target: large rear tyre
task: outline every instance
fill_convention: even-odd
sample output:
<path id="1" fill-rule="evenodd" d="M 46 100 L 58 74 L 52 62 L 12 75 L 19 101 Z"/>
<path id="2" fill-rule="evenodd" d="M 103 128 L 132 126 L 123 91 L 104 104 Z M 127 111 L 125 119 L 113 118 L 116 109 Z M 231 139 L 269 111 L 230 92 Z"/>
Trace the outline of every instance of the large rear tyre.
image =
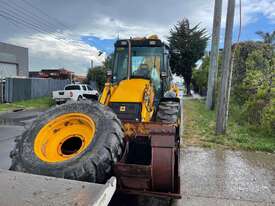
<path id="1" fill-rule="evenodd" d="M 103 183 L 112 175 L 112 167 L 121 156 L 124 148 L 123 139 L 123 134 L 121 123 L 115 114 L 107 107 L 96 102 L 84 101 L 78 102 L 71 102 L 54 108 L 47 111 L 44 115 L 39 117 L 33 124 L 21 137 L 16 139 L 16 144 L 14 149 L 10 155 L 12 159 L 12 164 L 10 168 L 12 170 L 44 175 L 91 182 Z"/>

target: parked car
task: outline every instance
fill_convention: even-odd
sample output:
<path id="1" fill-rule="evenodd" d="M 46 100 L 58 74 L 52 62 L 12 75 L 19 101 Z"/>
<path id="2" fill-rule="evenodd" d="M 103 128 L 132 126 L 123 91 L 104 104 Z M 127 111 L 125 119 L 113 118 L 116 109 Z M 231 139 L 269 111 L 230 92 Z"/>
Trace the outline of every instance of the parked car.
<path id="1" fill-rule="evenodd" d="M 64 90 L 54 91 L 52 93 L 53 101 L 54 99 L 57 104 L 65 103 L 69 100 L 78 101 L 84 99 L 98 100 L 99 94 L 97 90 L 96 89 L 92 89 L 89 85 L 83 84 L 69 84 L 64 87 Z"/>

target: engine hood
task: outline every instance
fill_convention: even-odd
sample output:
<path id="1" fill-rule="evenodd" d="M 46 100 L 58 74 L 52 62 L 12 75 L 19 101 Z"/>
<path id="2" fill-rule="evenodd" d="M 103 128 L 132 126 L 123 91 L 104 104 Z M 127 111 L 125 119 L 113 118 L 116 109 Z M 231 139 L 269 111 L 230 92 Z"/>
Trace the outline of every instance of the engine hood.
<path id="1" fill-rule="evenodd" d="M 149 88 L 150 82 L 151 81 L 144 79 L 131 79 L 127 80 L 123 80 L 117 84 L 111 95 L 110 102 L 134 102 L 138 103 L 143 101 L 144 91 L 146 87 L 147 84 Z"/>

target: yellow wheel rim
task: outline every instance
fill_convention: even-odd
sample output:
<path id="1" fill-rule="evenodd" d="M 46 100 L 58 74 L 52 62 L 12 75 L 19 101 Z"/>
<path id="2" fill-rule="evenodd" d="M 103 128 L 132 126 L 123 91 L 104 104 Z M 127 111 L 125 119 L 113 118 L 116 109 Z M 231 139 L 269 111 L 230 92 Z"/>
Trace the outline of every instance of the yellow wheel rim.
<path id="1" fill-rule="evenodd" d="M 46 162 L 50 162 L 54 163 L 57 162 L 61 162 L 73 158 L 86 149 L 91 142 L 94 136 L 95 132 L 95 124 L 93 120 L 88 116 L 82 113 L 69 113 L 67 114 L 61 115 L 50 121 L 44 125 L 37 135 L 34 142 L 34 151 L 37 157 L 42 160 Z"/>

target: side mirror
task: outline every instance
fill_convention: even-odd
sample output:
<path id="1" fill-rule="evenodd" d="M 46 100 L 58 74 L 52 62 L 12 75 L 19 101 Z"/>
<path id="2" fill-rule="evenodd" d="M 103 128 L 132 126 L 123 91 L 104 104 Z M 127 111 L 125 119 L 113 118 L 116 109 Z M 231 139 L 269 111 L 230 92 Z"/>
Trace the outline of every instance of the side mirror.
<path id="1" fill-rule="evenodd" d="M 104 53 L 102 51 L 98 51 L 98 57 L 99 57 Z"/>
<path id="2" fill-rule="evenodd" d="M 167 72 L 163 71 L 162 73 L 161 71 L 161 78 L 163 79 L 167 78 Z"/>
<path id="3" fill-rule="evenodd" d="M 106 75 L 108 78 L 112 77 L 112 70 L 107 70 Z"/>
<path id="4" fill-rule="evenodd" d="M 172 53 L 176 54 L 180 54 L 180 50 L 176 49 L 174 49 L 173 48 Z"/>
<path id="5" fill-rule="evenodd" d="M 105 82 L 110 83 L 112 80 L 112 70 L 108 69 L 106 72 L 107 81 Z"/>

